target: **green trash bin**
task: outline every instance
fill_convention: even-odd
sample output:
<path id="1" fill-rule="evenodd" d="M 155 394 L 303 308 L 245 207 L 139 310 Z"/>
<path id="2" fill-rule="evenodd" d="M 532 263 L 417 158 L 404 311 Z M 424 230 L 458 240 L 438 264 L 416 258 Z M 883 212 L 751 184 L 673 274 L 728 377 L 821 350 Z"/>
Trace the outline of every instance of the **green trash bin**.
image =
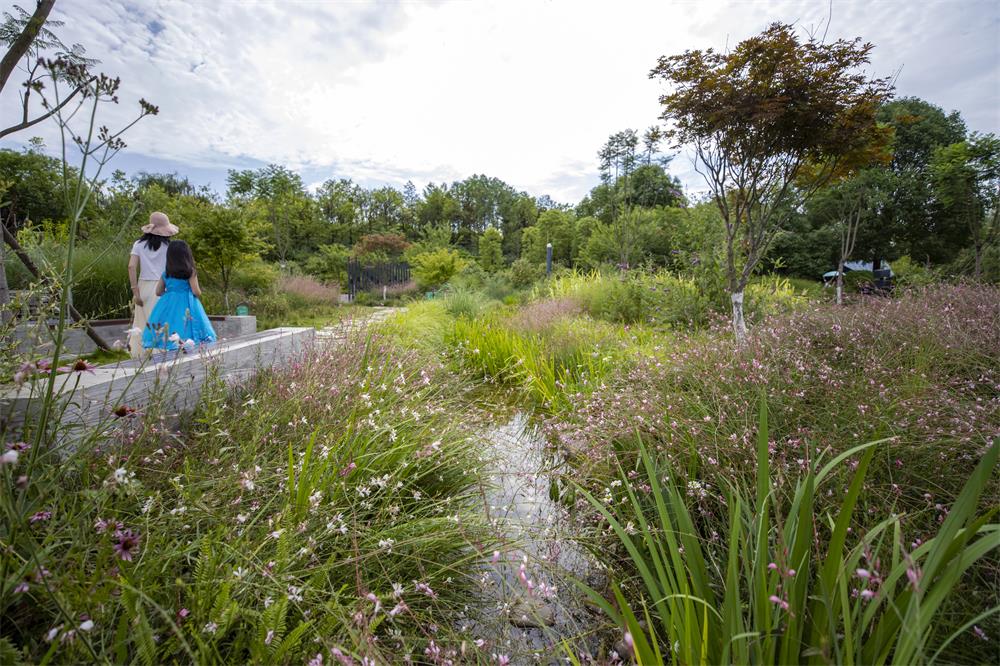
<path id="1" fill-rule="evenodd" d="M 250 314 L 249 305 L 245 303 L 241 303 L 236 306 L 236 316 L 247 316 Z"/>

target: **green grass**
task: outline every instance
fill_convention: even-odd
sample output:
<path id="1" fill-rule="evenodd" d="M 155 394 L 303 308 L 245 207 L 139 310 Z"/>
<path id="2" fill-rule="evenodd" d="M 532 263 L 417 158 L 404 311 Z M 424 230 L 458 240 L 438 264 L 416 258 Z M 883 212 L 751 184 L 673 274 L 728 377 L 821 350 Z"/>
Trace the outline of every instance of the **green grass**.
<path id="1" fill-rule="evenodd" d="M 362 306 L 344 304 L 331 306 L 327 305 L 317 305 L 306 308 L 292 310 L 278 314 L 267 312 L 257 314 L 258 322 L 258 330 L 265 330 L 285 326 L 322 328 L 326 326 L 335 325 L 342 321 L 365 316 L 369 308 Z"/>
<path id="2" fill-rule="evenodd" d="M 122 350 L 112 350 L 108 351 L 100 349 L 81 357 L 94 365 L 107 365 L 120 363 L 131 359 L 129 352 Z"/>
<path id="3" fill-rule="evenodd" d="M 395 663 L 408 654 L 423 655 L 430 639 L 451 643 L 481 549 L 493 549 L 482 512 L 476 510 L 479 450 L 465 429 L 452 378 L 429 367 L 424 357 L 401 351 L 381 338 L 352 338 L 339 347 L 319 350 L 288 369 L 265 371 L 234 390 L 210 377 L 196 410 L 175 429 L 153 400 L 142 406 L 143 418 L 128 416 L 102 424 L 99 438 L 83 434 L 72 451 L 43 450 L 31 471 L 23 460 L 3 467 L 0 483 L 5 520 L 0 525 L 0 614 L 4 626 L 0 662 L 67 663 L 304 663 L 320 652 L 329 660 L 334 651 L 380 663 Z M 132 534 L 139 540 L 125 560 L 114 547 Z M 29 474 L 26 487 L 15 483 L 18 474 Z M 52 435 L 81 437 L 79 429 Z"/>
<path id="4" fill-rule="evenodd" d="M 796 482 L 791 504 L 784 506 L 771 482 L 766 411 L 762 408 L 757 443 L 758 482 L 755 490 L 735 484 L 723 489 L 725 513 L 715 520 L 725 530 L 710 539 L 671 470 L 640 444 L 640 477 L 648 490 L 642 491 L 622 468 L 622 502 L 606 503 L 581 486 L 577 488 L 609 524 L 637 577 L 638 594 L 629 599 L 613 584 L 614 602 L 585 587 L 592 600 L 631 635 L 639 664 L 681 663 L 844 664 L 934 663 L 948 646 L 976 622 L 1000 611 L 1000 606 L 987 607 L 948 636 L 935 631 L 941 609 L 965 572 L 1000 547 L 1000 524 L 991 521 L 997 510 L 977 514 L 979 500 L 996 468 L 1000 442 L 995 442 L 978 464 L 936 534 L 912 549 L 902 542 L 902 515 L 891 514 L 860 535 L 850 532 L 870 464 L 881 443 L 877 441 L 852 448 L 820 466 L 820 460 Z M 835 511 L 822 513 L 814 500 L 830 486 L 832 471 L 853 457 L 860 459 L 855 471 Z"/>

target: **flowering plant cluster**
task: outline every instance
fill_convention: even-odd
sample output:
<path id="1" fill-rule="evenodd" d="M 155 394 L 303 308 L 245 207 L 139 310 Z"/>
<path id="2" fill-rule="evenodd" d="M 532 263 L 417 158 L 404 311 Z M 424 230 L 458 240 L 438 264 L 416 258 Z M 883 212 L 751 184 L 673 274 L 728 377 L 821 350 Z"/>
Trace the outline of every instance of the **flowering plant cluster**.
<path id="1" fill-rule="evenodd" d="M 463 603 L 473 544 L 486 542 L 485 518 L 474 510 L 478 455 L 456 408 L 454 383 L 436 362 L 402 350 L 377 337 L 354 337 L 335 348 L 318 349 L 288 368 L 263 371 L 239 386 L 227 387 L 220 379 L 207 383 L 197 410 L 179 423 L 150 405 L 114 409 L 112 439 L 85 432 L 68 458 L 54 450 L 40 452 L 32 469 L 27 467 L 27 443 L 5 444 L 0 474 L 5 501 L 20 518 L 0 527 L 0 614 L 4 628 L 0 652 L 16 660 L 85 661 L 315 663 L 362 664 L 426 659 L 425 651 L 458 649 L 449 620 Z M 484 643 L 480 649 L 486 661 L 497 647 Z"/>

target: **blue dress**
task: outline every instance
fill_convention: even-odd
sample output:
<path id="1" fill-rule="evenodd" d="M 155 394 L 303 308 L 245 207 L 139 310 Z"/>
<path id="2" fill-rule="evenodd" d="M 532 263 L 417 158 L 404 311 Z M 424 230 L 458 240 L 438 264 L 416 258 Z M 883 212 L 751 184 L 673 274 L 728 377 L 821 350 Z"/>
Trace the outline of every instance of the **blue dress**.
<path id="1" fill-rule="evenodd" d="M 217 337 L 200 300 L 193 294 L 188 280 L 184 279 L 168 277 L 164 274 L 165 291 L 158 300 L 149 318 L 143 334 L 143 348 L 175 350 L 191 341 L 196 345 L 216 341 Z"/>

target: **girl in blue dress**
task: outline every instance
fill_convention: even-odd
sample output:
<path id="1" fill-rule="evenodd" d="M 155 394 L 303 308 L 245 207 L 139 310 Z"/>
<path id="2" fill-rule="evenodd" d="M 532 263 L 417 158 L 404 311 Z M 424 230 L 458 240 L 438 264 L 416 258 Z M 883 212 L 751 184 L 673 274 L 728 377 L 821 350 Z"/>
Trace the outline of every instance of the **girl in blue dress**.
<path id="1" fill-rule="evenodd" d="M 143 347 L 149 349 L 175 350 L 181 348 L 188 349 L 197 345 L 217 341 L 216 334 L 199 299 L 201 292 L 192 252 L 187 243 L 178 239 L 167 246 L 166 269 L 157 286 L 156 293 L 160 297 L 149 317 L 143 336 Z"/>

